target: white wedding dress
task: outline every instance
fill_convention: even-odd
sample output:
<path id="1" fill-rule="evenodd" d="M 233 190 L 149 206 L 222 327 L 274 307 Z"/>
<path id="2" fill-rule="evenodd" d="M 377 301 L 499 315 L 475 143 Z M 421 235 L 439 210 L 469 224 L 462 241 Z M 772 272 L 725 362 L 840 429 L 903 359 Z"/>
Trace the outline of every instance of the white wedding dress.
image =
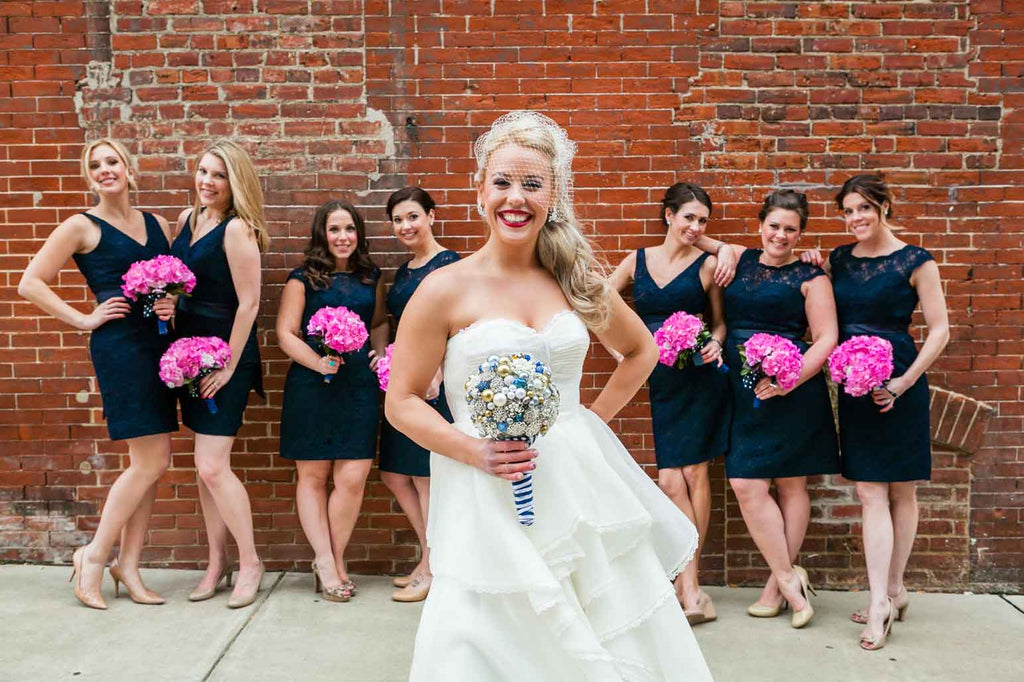
<path id="1" fill-rule="evenodd" d="M 530 528 L 518 525 L 510 482 L 436 453 L 431 454 L 430 512 L 427 532 L 433 581 L 418 630 L 410 679 L 414 682 L 531 682 L 712 680 L 670 581 L 692 557 L 698 542 L 694 526 L 639 467 L 608 427 L 592 412 L 578 404 L 582 367 L 591 342 L 586 327 L 575 312 L 558 313 L 540 332 L 506 318 L 479 321 L 449 339 L 444 370 L 447 397 L 458 429 L 475 436 L 462 389 L 466 378 L 490 355 L 525 351 L 549 365 L 562 399 L 557 423 L 535 442 L 537 468 L 533 475 L 536 521 Z"/>

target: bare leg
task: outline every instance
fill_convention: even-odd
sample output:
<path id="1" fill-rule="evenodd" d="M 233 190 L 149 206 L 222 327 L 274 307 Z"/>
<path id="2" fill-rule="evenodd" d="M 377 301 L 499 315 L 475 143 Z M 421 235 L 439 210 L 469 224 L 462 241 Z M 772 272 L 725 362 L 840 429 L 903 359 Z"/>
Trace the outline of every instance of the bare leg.
<path id="1" fill-rule="evenodd" d="M 228 565 L 229 560 L 227 546 L 229 534 L 227 526 L 221 517 L 212 494 L 202 479 L 197 474 L 197 484 L 207 537 L 208 547 L 208 564 L 206 572 L 194 591 L 201 592 L 213 589 Z"/>
<path id="2" fill-rule="evenodd" d="M 147 588 L 142 581 L 139 570 L 139 566 L 154 502 L 155 502 L 158 484 L 154 483 L 144 496 L 135 512 L 129 519 L 121 532 L 121 539 L 117 559 L 117 564 L 121 578 L 127 587 L 137 593 L 147 594 L 153 598 L 161 598 L 158 594 Z"/>
<path id="3" fill-rule="evenodd" d="M 889 498 L 889 483 L 857 482 L 857 493 L 862 505 L 863 542 L 870 590 L 870 597 L 868 621 L 861 636 L 877 640 L 884 630 L 884 621 L 888 614 L 888 593 L 890 569 L 894 546 L 893 528 Z"/>
<path id="4" fill-rule="evenodd" d="M 332 460 L 322 461 L 297 461 L 298 481 L 296 492 L 296 504 L 301 526 L 315 553 L 315 563 L 325 587 L 332 588 L 339 587 L 341 583 L 333 557 L 327 506 L 327 480 L 332 470 Z"/>
<path id="5" fill-rule="evenodd" d="M 349 580 L 343 557 L 353 531 L 362 504 L 366 480 L 372 465 L 372 459 L 361 459 L 357 460 L 335 460 L 334 465 L 334 489 L 328 501 L 328 513 L 334 558 L 341 581 Z"/>
<path id="6" fill-rule="evenodd" d="M 421 560 L 419 565 L 414 569 L 414 573 L 430 576 L 431 572 L 429 564 L 429 547 L 427 543 L 426 530 L 426 525 L 428 517 L 430 477 L 425 477 L 413 476 L 412 481 L 417 493 L 424 526 L 422 537 L 420 538 L 421 546 Z"/>
<path id="7" fill-rule="evenodd" d="M 741 508 L 742 516 L 755 543 L 768 564 L 783 594 L 794 610 L 801 611 L 806 608 L 807 604 L 800 587 L 799 579 L 794 570 L 790 556 L 785 531 L 785 524 L 781 510 L 770 494 L 770 481 L 766 479 L 734 479 L 730 482 Z"/>
<path id="8" fill-rule="evenodd" d="M 691 502 L 688 487 L 688 483 L 682 469 L 678 467 L 658 469 L 658 483 L 664 493 L 696 526 L 697 521 L 694 508 Z M 698 608 L 699 590 L 697 575 L 697 556 L 692 560 L 675 580 L 677 598 L 682 602 L 684 609 L 690 610 Z"/>
<path id="9" fill-rule="evenodd" d="M 810 499 L 807 490 L 807 477 L 787 477 L 774 480 L 778 497 L 778 502 L 784 519 L 786 536 L 791 562 L 795 563 L 806 534 L 810 516 Z M 768 580 L 758 602 L 768 606 L 775 606 L 781 602 L 782 596 L 773 574 Z"/>
<path id="10" fill-rule="evenodd" d="M 261 576 L 260 563 L 255 546 L 250 502 L 244 486 L 229 466 L 234 437 L 195 434 L 195 460 L 199 475 L 213 499 L 216 508 L 236 543 L 239 555 L 239 574 L 233 595 L 246 595 L 254 592 Z M 211 543 L 211 556 L 214 549 Z"/>
<path id="11" fill-rule="evenodd" d="M 919 518 L 919 511 L 917 497 L 917 481 L 889 483 L 889 492 L 894 536 L 893 549 L 888 581 L 888 594 L 893 598 L 903 590 L 903 578 L 916 536 Z"/>
<path id="12" fill-rule="evenodd" d="M 170 461 L 170 434 L 156 434 L 128 440 L 130 464 L 113 483 L 107 496 L 96 532 L 92 540 L 82 552 L 82 571 L 81 584 L 83 592 L 90 594 L 99 593 L 104 567 L 111 549 L 121 536 L 122 531 L 139 509 L 160 477 L 166 470 Z M 147 509 L 142 520 L 148 523 L 149 514 Z M 143 525 L 142 536 L 146 532 Z"/>
<path id="13" fill-rule="evenodd" d="M 419 493 L 412 476 L 382 471 L 380 475 L 382 481 L 389 489 L 395 497 L 410 523 L 421 546 L 421 561 L 413 571 L 414 576 L 421 571 L 426 553 L 426 541 L 425 516 Z"/>

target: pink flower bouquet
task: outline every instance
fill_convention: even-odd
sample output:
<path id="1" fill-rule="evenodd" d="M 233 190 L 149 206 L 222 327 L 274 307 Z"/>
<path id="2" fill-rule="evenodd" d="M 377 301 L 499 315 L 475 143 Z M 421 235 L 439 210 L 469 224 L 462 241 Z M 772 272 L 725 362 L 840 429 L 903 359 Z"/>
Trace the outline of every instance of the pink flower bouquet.
<path id="1" fill-rule="evenodd" d="M 851 396 L 858 397 L 866 395 L 875 389 L 884 386 L 893 374 L 893 349 L 890 342 L 876 336 L 854 336 L 835 348 L 828 358 L 829 374 L 833 381 L 843 384 L 844 392 Z"/>
<path id="2" fill-rule="evenodd" d="M 803 357 L 798 347 L 792 341 L 776 334 L 764 333 L 755 333 L 739 347 L 739 353 L 743 363 L 741 374 L 743 386 L 752 390 L 762 377 L 769 377 L 780 387 L 787 391 L 792 389 L 797 385 L 803 365 Z M 755 397 L 754 402 L 755 408 L 760 406 L 761 400 Z"/>
<path id="3" fill-rule="evenodd" d="M 379 358 L 376 367 L 376 373 L 378 377 L 380 389 L 386 393 L 388 387 L 390 374 L 392 357 L 394 344 L 389 344 L 386 348 L 384 356 Z"/>
<path id="4" fill-rule="evenodd" d="M 159 377 L 169 388 L 187 387 L 190 397 L 199 398 L 199 380 L 215 370 L 223 368 L 231 361 L 231 351 L 229 345 L 220 337 L 185 337 L 172 343 L 160 359 L 159 368 Z M 213 398 L 206 398 L 205 403 L 212 414 L 217 414 L 217 407 Z"/>
<path id="5" fill-rule="evenodd" d="M 358 315 L 344 306 L 321 308 L 312 315 L 307 325 L 306 334 L 318 342 L 324 355 L 339 355 L 361 349 L 368 339 L 369 335 L 365 325 Z M 324 383 L 330 383 L 332 375 L 324 375 Z"/>
<path id="6" fill-rule="evenodd" d="M 654 339 L 659 348 L 659 363 L 682 370 L 689 365 L 699 366 L 705 363 L 700 351 L 713 338 L 701 318 L 683 311 L 672 314 L 654 334 Z M 722 371 L 728 371 L 728 367 L 723 364 L 718 368 Z"/>
<path id="7" fill-rule="evenodd" d="M 153 305 L 155 301 L 168 295 L 189 295 L 197 285 L 194 273 L 179 258 L 169 255 L 160 255 L 150 259 L 133 263 L 122 277 L 123 283 L 121 289 L 124 295 L 132 301 L 140 299 L 144 302 L 143 315 L 148 318 L 153 315 Z M 159 334 L 167 334 L 167 325 L 163 320 L 157 319 Z"/>

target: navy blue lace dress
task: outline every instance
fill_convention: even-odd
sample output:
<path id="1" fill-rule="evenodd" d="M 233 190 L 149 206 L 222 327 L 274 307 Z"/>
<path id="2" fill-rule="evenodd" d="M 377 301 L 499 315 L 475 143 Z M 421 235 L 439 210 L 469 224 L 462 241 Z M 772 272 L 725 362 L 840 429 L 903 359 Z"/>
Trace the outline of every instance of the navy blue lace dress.
<path id="1" fill-rule="evenodd" d="M 659 469 L 692 465 L 711 460 L 725 452 L 728 445 L 728 428 L 731 411 L 728 376 L 715 370 L 713 365 L 690 366 L 681 370 L 658 363 L 648 380 L 656 461 Z M 696 315 L 704 315 L 707 307 L 707 296 L 700 278 L 700 269 L 709 254 L 703 254 L 663 288 L 658 286 L 647 269 L 645 249 L 636 251 L 633 291 L 634 307 L 653 335 L 671 314 L 681 311 Z"/>
<path id="2" fill-rule="evenodd" d="M 324 381 L 323 375 L 295 362 L 291 364 L 285 382 L 281 422 L 280 453 L 283 458 L 296 460 L 373 459 L 376 450 L 379 418 L 379 389 L 377 376 L 369 367 L 370 344 L 368 339 L 361 349 L 344 355 L 344 362 L 329 383 Z M 375 268 L 368 283 L 352 272 L 332 273 L 330 287 L 316 288 L 309 282 L 303 268 L 292 270 L 288 278 L 302 282 L 305 288 L 305 302 L 300 330 L 304 337 L 309 319 L 321 308 L 343 306 L 358 314 L 369 332 L 371 328 L 376 299 L 375 294 L 380 271 Z M 307 344 L 320 354 L 318 346 L 306 336 Z"/>
<path id="3" fill-rule="evenodd" d="M 429 451 L 421 447 L 393 427 L 385 418 L 383 427 L 379 468 L 384 471 L 412 476 L 430 476 Z M 446 250 L 440 252 L 420 268 L 409 268 L 407 263 L 402 264 L 396 273 L 394 282 L 388 293 L 387 302 L 389 312 L 398 324 L 407 304 L 416 289 L 426 276 L 440 267 L 459 260 L 459 255 L 455 251 Z M 449 422 L 453 420 L 442 385 L 438 397 L 428 402 Z"/>
<path id="4" fill-rule="evenodd" d="M 217 336 L 229 343 L 238 301 L 224 247 L 225 230 L 232 217 L 230 216 L 192 244 L 192 232 L 188 216 L 172 247 L 172 254 L 183 260 L 196 276 L 197 284 L 191 295 L 179 297 L 175 325 L 177 337 L 202 336 Z M 235 436 L 241 425 L 250 390 L 254 389 L 263 397 L 260 355 L 254 323 L 230 381 L 213 396 L 219 410 L 215 415 L 210 412 L 203 400 L 189 396 L 185 389 L 179 391 L 183 423 L 196 433 L 207 435 Z"/>
<path id="5" fill-rule="evenodd" d="M 171 335 L 160 335 L 155 317 L 143 318 L 141 302 L 136 302 L 128 316 L 108 321 L 91 332 L 89 344 L 90 354 L 97 378 L 109 435 L 113 441 L 176 431 L 178 427 L 175 394 L 158 379 L 159 359 L 170 343 Z M 155 217 L 143 211 L 147 239 L 144 246 L 97 215 L 82 213 L 100 228 L 101 240 L 91 252 L 73 254 L 73 259 L 99 303 L 123 295 L 121 290 L 122 276 L 134 262 L 169 253 L 169 244 Z"/>
<path id="6" fill-rule="evenodd" d="M 725 351 L 732 387 L 733 414 L 729 452 L 726 458 L 726 471 L 729 478 L 777 478 L 839 473 L 840 467 L 838 446 L 832 411 L 824 374 L 819 373 L 786 395 L 768 399 L 755 409 L 753 390 L 742 386 L 740 372 L 742 365 L 738 347 L 757 332 L 773 333 L 790 339 L 804 352 L 808 346 L 803 340 L 808 327 L 801 284 L 826 274 L 821 268 L 798 261 L 778 268 L 759 263 L 760 249 L 746 249 L 740 257 L 735 278 L 725 291 L 726 317 L 728 333 Z"/>
<path id="7" fill-rule="evenodd" d="M 840 329 L 840 343 L 855 335 L 874 335 L 891 341 L 894 352 L 894 378 L 902 375 L 917 357 L 917 349 L 908 331 L 912 314 L 918 303 L 917 292 L 910 283 L 911 273 L 933 257 L 924 249 L 910 244 L 886 256 L 861 258 L 852 254 L 853 244 L 838 247 L 829 256 Z M 843 462 L 843 475 L 850 480 L 876 482 L 897 482 L 929 479 L 931 474 L 930 401 L 927 379 L 923 374 L 915 384 L 903 393 L 889 412 L 881 413 L 869 395 L 854 398 L 839 390 L 839 423 Z"/>

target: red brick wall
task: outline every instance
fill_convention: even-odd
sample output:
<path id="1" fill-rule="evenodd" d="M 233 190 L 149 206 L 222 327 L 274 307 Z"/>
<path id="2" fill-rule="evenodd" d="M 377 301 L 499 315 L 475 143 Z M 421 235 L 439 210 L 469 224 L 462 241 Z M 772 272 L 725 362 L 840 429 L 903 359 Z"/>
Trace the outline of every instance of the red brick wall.
<path id="1" fill-rule="evenodd" d="M 611 261 L 662 238 L 655 205 L 665 186 L 683 178 L 706 186 L 716 203 L 710 232 L 748 244 L 756 243 L 756 201 L 778 184 L 801 187 L 814 202 L 806 243 L 831 247 L 849 240 L 829 200 L 837 185 L 857 170 L 884 170 L 897 190 L 896 214 L 905 239 L 930 248 L 941 266 L 953 323 L 950 347 L 930 375 L 932 383 L 987 401 L 997 409 L 984 447 L 972 457 L 936 450 L 933 483 L 923 487 L 921 535 L 911 569 L 915 586 L 1012 588 L 1024 584 L 1024 433 L 1022 283 L 1024 4 L 1018 0 L 864 3 L 613 0 L 606 2 L 423 0 L 118 0 L 107 2 L 4 2 L 0 8 L 0 391 L 0 560 L 55 561 L 89 536 L 107 487 L 120 469 L 125 449 L 107 442 L 83 335 L 47 318 L 15 295 L 20 270 L 57 222 L 88 204 L 76 163 L 83 140 L 105 133 L 119 137 L 137 152 L 143 176 L 137 204 L 172 218 L 189 202 L 189 159 L 208 139 L 230 135 L 250 147 L 261 169 L 274 242 L 264 264 L 266 285 L 260 321 L 269 403 L 250 406 L 233 461 L 253 499 L 258 541 L 273 567 L 288 567 L 310 555 L 294 513 L 294 469 L 275 457 L 285 361 L 271 331 L 284 274 L 296 264 L 314 205 L 344 195 L 366 209 L 378 261 L 394 267 L 403 257 L 383 222 L 381 207 L 390 190 L 417 181 L 436 196 L 442 242 L 460 251 L 474 249 L 482 235 L 472 207 L 470 143 L 498 113 L 518 107 L 543 110 L 567 126 L 577 143 L 577 207 Z M 828 585 L 863 584 L 857 504 L 850 487 L 839 480 L 817 481 L 805 562 Z M 162 483 L 147 556 L 156 565 L 193 566 L 204 554 L 187 433 L 175 441 L 174 467 Z M 374 474 L 350 554 L 354 571 L 393 571 L 408 567 L 414 552 L 402 515 Z M 718 466 L 714 467 L 714 512 L 705 560 L 708 581 L 737 583 L 765 575 Z M 613 425 L 641 462 L 654 462 L 643 393 Z M 71 267 L 59 275 L 60 294 L 87 306 L 82 279 Z M 592 398 L 613 364 L 597 353 L 588 366 L 586 399 Z"/>

